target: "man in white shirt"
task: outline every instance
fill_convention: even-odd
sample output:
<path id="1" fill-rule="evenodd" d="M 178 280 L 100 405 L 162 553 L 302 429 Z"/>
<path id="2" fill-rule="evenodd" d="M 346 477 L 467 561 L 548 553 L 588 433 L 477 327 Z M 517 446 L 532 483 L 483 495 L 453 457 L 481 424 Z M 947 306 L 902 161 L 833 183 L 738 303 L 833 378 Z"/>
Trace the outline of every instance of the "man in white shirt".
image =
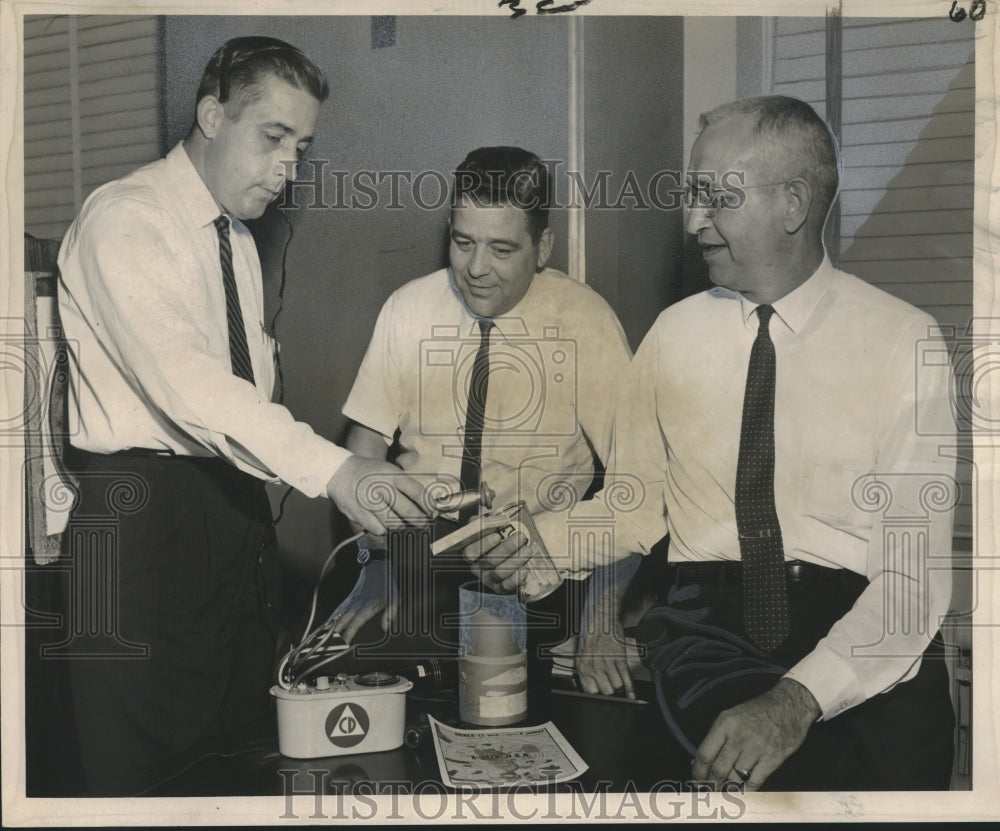
<path id="1" fill-rule="evenodd" d="M 398 432 L 397 464 L 422 481 L 436 482 L 451 490 L 475 490 L 482 481 L 494 492 L 494 509 L 524 501 L 527 512 L 538 515 L 566 498 L 581 499 L 594 482 L 595 458 L 605 465 L 610 447 L 615 384 L 629 362 L 630 352 L 620 324 L 607 303 L 594 290 L 546 266 L 555 236 L 548 224 L 548 170 L 535 154 L 516 147 L 483 147 L 470 153 L 455 172 L 455 194 L 450 225 L 449 267 L 405 284 L 384 304 L 344 412 L 353 422 L 346 446 L 361 455 L 384 460 Z M 434 649 L 436 654 L 454 654 L 457 641 L 440 626 L 441 618 L 457 608 L 458 583 L 472 578 L 463 560 L 440 554 L 419 568 L 428 573 L 405 583 L 401 599 L 390 589 L 386 561 L 370 554 L 354 591 L 335 613 L 338 630 L 352 643 L 364 623 L 379 615 L 385 632 L 402 635 L 408 649 Z M 616 601 L 605 580 L 591 580 L 588 597 L 571 599 L 578 588 L 574 579 L 549 598 L 530 605 L 533 644 L 555 643 L 583 619 L 577 668 L 587 691 L 611 693 L 630 684 L 620 637 L 615 639 L 607 622 L 617 617 L 601 606 Z M 477 387 L 485 391 L 482 430 L 470 475 L 466 416 L 476 356 L 484 342 L 489 367 Z M 382 639 L 380 633 L 365 631 L 360 642 Z M 487 573 L 483 580 L 497 587 L 500 583 Z"/>
<path id="2" fill-rule="evenodd" d="M 244 220 L 259 217 L 280 194 L 309 143 L 329 87 L 320 69 L 296 48 L 272 38 L 248 37 L 231 40 L 212 55 L 198 90 L 195 122 L 187 138 L 164 158 L 94 192 L 69 231 L 60 250 L 59 314 L 71 349 L 69 462 L 80 484 L 67 536 L 74 587 L 67 611 L 84 626 L 70 638 L 70 686 L 90 794 L 127 794 L 156 774 L 177 754 L 221 732 L 231 736 L 265 711 L 276 646 L 260 596 L 258 565 L 273 554 L 273 531 L 264 481 L 283 480 L 311 497 L 326 495 L 350 518 L 374 534 L 391 518 L 407 522 L 423 516 L 420 488 L 393 465 L 361 458 L 315 434 L 272 399 L 275 349 L 264 325 L 260 262 Z M 392 510 L 360 500 L 368 476 L 387 479 Z M 106 541 L 87 533 L 93 517 L 116 512 L 115 538 Z M 93 627 L 102 602 L 112 606 L 112 624 Z"/>
<path id="3" fill-rule="evenodd" d="M 949 362 L 922 360 L 924 345 L 935 355 L 946 354 L 931 317 L 829 264 L 821 234 L 838 185 L 837 149 L 828 128 L 806 103 L 777 95 L 736 102 L 706 113 L 689 164 L 692 200 L 686 229 L 697 237 L 715 287 L 664 310 L 635 355 L 616 412 L 613 476 L 640 480 L 646 496 L 639 507 L 617 516 L 615 550 L 582 550 L 579 565 L 645 551 L 669 533 L 668 584 L 638 627 L 670 729 L 692 758 L 692 779 L 789 790 L 920 789 L 949 787 L 953 719 L 945 669 L 934 638 L 950 600 L 951 523 L 955 492 Z M 564 515 L 540 519 L 540 531 L 556 551 L 571 545 L 574 523 L 609 510 L 604 494 Z M 500 567 L 515 545 L 506 541 L 483 556 L 484 567 Z"/>

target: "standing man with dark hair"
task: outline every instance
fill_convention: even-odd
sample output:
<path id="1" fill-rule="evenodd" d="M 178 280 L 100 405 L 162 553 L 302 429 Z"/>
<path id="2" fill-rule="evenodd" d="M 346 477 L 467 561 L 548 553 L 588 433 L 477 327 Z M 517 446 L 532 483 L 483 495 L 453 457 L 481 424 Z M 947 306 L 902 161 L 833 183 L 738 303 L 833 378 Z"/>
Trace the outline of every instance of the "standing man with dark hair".
<path id="1" fill-rule="evenodd" d="M 644 340 L 619 393 L 611 476 L 635 476 L 646 490 L 642 506 L 617 518 L 614 550 L 580 549 L 580 566 L 645 552 L 669 532 L 668 583 L 637 629 L 667 722 L 683 750 L 692 757 L 692 779 L 784 790 L 858 790 L 947 789 L 952 765 L 953 714 L 941 646 L 935 637 L 950 600 L 952 512 L 955 496 L 950 368 L 946 360 L 923 361 L 923 346 L 937 358 L 947 353 L 931 316 L 832 266 L 824 251 L 822 231 L 838 186 L 838 151 L 828 127 L 805 102 L 770 95 L 735 102 L 705 113 L 690 159 L 689 232 L 696 235 L 715 287 L 665 309 Z M 562 517 L 549 514 L 537 523 L 551 550 L 564 551 L 572 534 Z M 515 545 L 505 541 L 481 557 L 485 567 L 498 567 Z M 600 493 L 589 508 L 598 515 L 611 509 Z"/>
<path id="2" fill-rule="evenodd" d="M 354 422 L 346 445 L 359 455 L 383 460 L 398 432 L 398 464 L 410 474 L 439 481 L 454 489 L 475 490 L 484 482 L 494 493 L 494 509 L 523 501 L 529 514 L 542 513 L 572 494 L 572 502 L 581 499 L 595 479 L 595 457 L 604 465 L 610 448 L 614 386 L 629 362 L 629 349 L 618 320 L 605 301 L 591 289 L 546 266 L 555 236 L 549 225 L 550 188 L 547 168 L 536 155 L 518 147 L 485 147 L 472 151 L 456 169 L 450 224 L 449 267 L 403 285 L 384 304 L 344 412 Z M 403 647 L 455 654 L 457 628 L 441 628 L 442 617 L 457 610 L 458 585 L 473 577 L 461 555 L 439 554 L 430 560 L 425 578 L 413 580 L 426 591 L 396 597 L 385 560 L 378 555 L 385 541 L 373 541 L 356 588 L 335 613 L 338 629 L 351 642 L 365 623 L 378 615 L 387 632 L 401 602 L 408 618 L 433 623 L 434 632 L 407 632 Z M 620 626 L 612 632 L 617 616 L 616 591 L 626 585 L 592 579 L 586 598 L 575 593 L 580 582 L 574 580 L 531 607 L 529 646 L 555 642 L 582 623 L 577 668 L 589 692 L 631 689 Z M 484 582 L 501 591 L 514 591 L 518 582 L 509 571 L 481 573 Z M 480 402 L 479 426 L 471 431 L 466 415 L 475 410 L 474 399 Z M 378 640 L 378 632 L 364 632 L 360 641 Z M 423 618 L 411 612 L 415 605 L 429 610 Z"/>
<path id="3" fill-rule="evenodd" d="M 67 646 L 72 699 L 90 794 L 125 795 L 169 768 L 171 757 L 215 735 L 231 736 L 265 713 L 276 648 L 262 600 L 265 590 L 258 564 L 273 561 L 273 530 L 264 480 L 283 480 L 311 497 L 327 494 L 350 519 L 379 534 L 388 515 L 358 501 L 359 483 L 369 476 L 388 477 L 393 489 L 392 511 L 403 521 L 422 516 L 420 488 L 394 466 L 358 457 L 320 437 L 272 399 L 275 347 L 264 326 L 261 275 L 255 244 L 242 220 L 259 217 L 282 192 L 312 136 L 328 86 L 321 70 L 297 48 L 269 37 L 231 39 L 211 57 L 198 90 L 195 120 L 189 135 L 164 158 L 94 192 L 69 231 L 60 250 L 60 317 L 71 348 L 71 465 L 79 490 L 67 535 L 73 590 L 67 601 L 67 615 L 92 627 L 73 633 Z M 88 535 L 89 524 L 110 509 L 119 511 L 113 540 Z M 112 630 L 93 632 L 93 619 L 111 601 Z M 119 483 L 132 490 L 124 503 L 115 502 Z"/>

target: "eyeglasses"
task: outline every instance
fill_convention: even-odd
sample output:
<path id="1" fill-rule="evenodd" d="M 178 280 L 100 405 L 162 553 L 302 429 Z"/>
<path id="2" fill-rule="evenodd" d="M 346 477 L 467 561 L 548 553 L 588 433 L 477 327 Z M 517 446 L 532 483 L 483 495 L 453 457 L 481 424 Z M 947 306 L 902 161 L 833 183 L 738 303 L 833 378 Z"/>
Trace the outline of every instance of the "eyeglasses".
<path id="1" fill-rule="evenodd" d="M 710 182 L 700 182 L 694 185 L 690 183 L 685 186 L 683 193 L 684 206 L 689 210 L 702 210 L 710 217 L 714 216 L 718 210 L 739 208 L 745 203 L 745 195 L 742 191 L 786 184 L 787 180 L 768 183 L 747 184 L 735 184 L 727 188 L 717 188 Z"/>

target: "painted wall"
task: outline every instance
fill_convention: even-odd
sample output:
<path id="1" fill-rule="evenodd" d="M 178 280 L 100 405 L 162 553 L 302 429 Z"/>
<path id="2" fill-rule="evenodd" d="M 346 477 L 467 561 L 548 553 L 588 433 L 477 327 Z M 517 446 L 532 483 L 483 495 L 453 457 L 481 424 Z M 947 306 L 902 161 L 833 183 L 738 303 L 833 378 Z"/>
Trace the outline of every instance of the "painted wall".
<path id="1" fill-rule="evenodd" d="M 683 211 L 679 203 L 668 209 L 682 169 L 683 101 L 678 93 L 682 79 L 684 47 L 680 18 L 597 17 L 584 20 L 585 180 L 593 190 L 598 174 L 607 174 L 607 206 L 593 205 L 586 213 L 586 280 L 613 305 L 635 349 L 661 310 L 682 297 Z"/>

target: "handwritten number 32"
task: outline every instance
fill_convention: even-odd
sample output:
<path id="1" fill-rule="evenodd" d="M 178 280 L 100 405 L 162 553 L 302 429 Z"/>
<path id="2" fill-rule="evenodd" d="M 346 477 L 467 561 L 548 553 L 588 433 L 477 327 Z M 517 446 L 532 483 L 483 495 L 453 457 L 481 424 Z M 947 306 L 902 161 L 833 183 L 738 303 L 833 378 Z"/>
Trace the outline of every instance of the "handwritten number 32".
<path id="1" fill-rule="evenodd" d="M 588 4 L 591 0 L 575 0 L 559 6 L 553 6 L 555 0 L 540 0 L 536 4 L 536 13 L 540 15 L 565 13 L 574 11 L 580 7 Z M 510 7 L 512 13 L 511 17 L 515 19 L 527 13 L 527 10 L 521 7 L 522 0 L 499 0 L 498 8 Z"/>
<path id="2" fill-rule="evenodd" d="M 949 12 L 949 18 L 955 22 L 960 22 L 968 16 L 971 21 L 980 21 L 985 17 L 986 9 L 986 4 L 985 0 L 973 0 L 967 13 L 964 8 L 958 6 L 958 0 L 953 0 L 951 8 Z"/>

